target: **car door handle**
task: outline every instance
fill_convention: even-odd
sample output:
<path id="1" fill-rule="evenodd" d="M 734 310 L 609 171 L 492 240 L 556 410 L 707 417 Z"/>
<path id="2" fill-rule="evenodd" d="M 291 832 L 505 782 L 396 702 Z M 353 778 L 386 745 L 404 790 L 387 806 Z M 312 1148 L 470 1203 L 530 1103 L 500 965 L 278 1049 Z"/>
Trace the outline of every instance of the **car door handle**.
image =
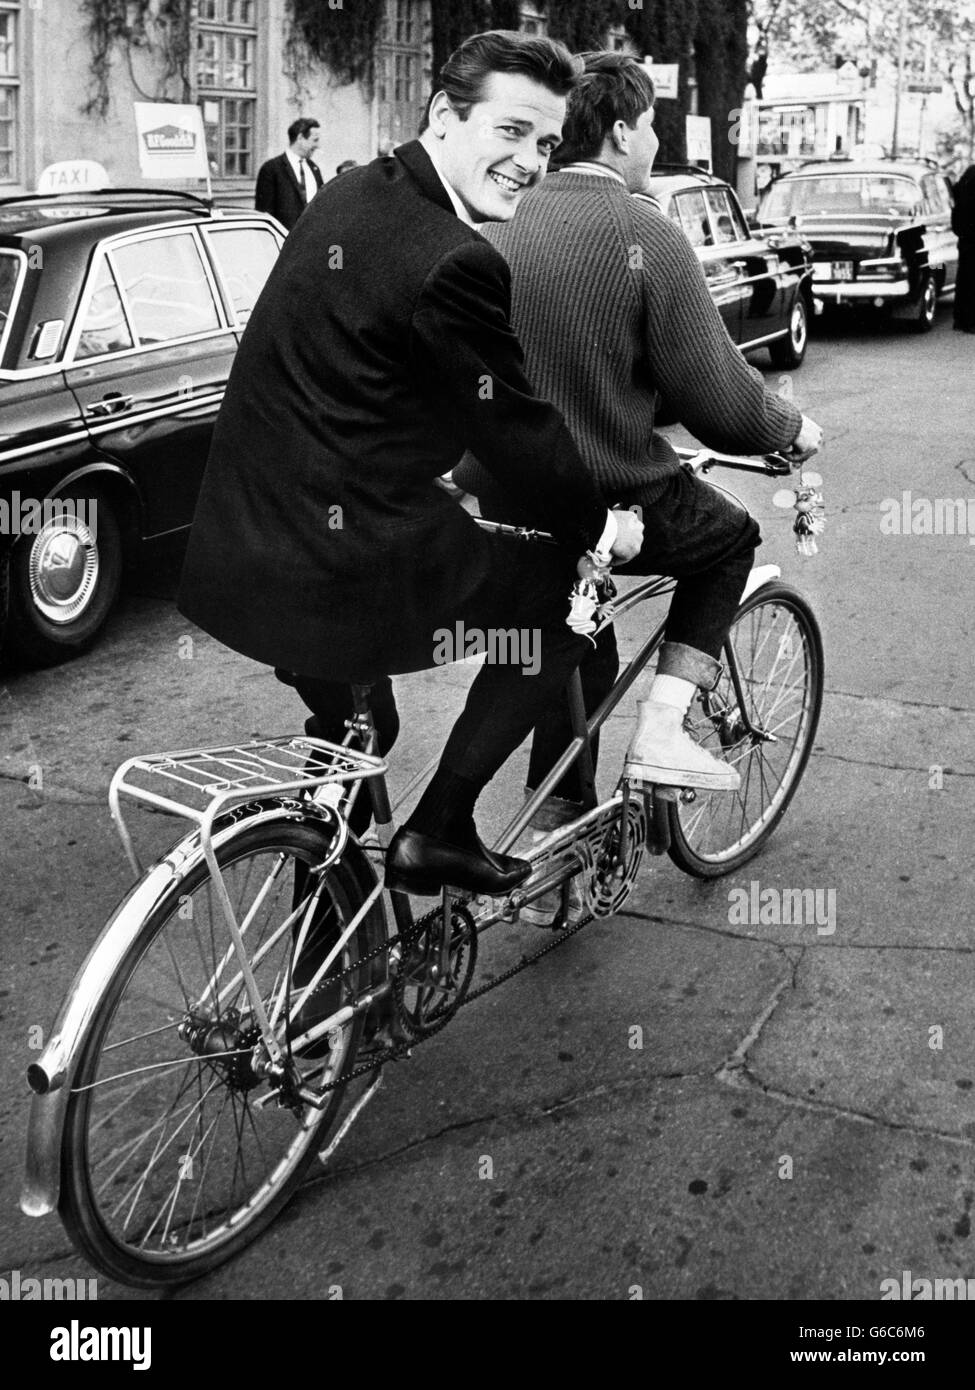
<path id="1" fill-rule="evenodd" d="M 110 416 L 124 412 L 131 408 L 134 400 L 134 395 L 125 395 L 116 392 L 107 394 L 101 400 L 91 403 L 88 408 L 88 414 L 100 417 Z"/>

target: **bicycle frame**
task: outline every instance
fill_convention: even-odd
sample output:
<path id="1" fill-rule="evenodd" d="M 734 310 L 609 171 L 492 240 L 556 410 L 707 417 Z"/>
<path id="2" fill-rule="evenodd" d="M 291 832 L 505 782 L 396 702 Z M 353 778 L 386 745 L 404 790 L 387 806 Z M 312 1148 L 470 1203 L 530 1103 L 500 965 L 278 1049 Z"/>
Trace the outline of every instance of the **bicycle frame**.
<path id="1" fill-rule="evenodd" d="M 299 810 L 328 820 L 335 836 L 329 860 L 351 851 L 364 860 L 357 843 L 349 838 L 345 818 L 364 780 L 370 786 L 378 844 L 384 849 L 392 837 L 393 811 L 385 778 L 386 763 L 375 755 L 376 734 L 368 706 L 368 687 L 355 687 L 355 710 L 343 746 L 350 756 L 345 767 L 317 773 L 292 761 L 317 747 L 338 754 L 343 749 L 312 739 L 293 739 L 129 760 L 114 776 L 110 800 L 124 848 L 137 876 L 143 872 L 120 813 L 119 794 L 123 790 L 152 807 L 185 816 L 197 825 L 196 835 L 176 846 L 139 881 L 104 928 L 64 1002 L 47 1046 L 30 1070 L 33 1098 L 22 1209 L 28 1215 L 40 1216 L 57 1206 L 60 1183 L 60 1146 L 66 1108 L 76 1067 L 88 1034 L 94 1001 L 133 944 L 139 923 L 147 918 L 187 860 L 202 853 L 216 883 L 235 955 L 273 1061 L 277 1052 L 273 1028 L 248 969 L 241 928 L 224 889 L 215 850 L 237 829 L 231 818 L 241 812 L 252 821 L 281 813 L 282 797 Z M 527 903 L 567 881 L 580 867 L 570 861 L 546 868 L 543 861 L 570 846 L 624 802 L 625 790 L 598 804 L 590 741 L 623 699 L 663 641 L 663 621 L 646 639 L 591 718 L 585 718 L 580 675 L 575 671 L 567 687 L 573 738 L 557 762 L 501 833 L 495 847 L 502 851 L 512 844 L 575 761 L 581 763 L 585 811 L 575 822 L 551 832 L 526 854 L 542 868 L 498 907 L 491 906 L 478 914 L 477 931 L 511 918 Z M 195 788 L 210 795 L 204 811 L 189 811 L 185 798 L 162 797 L 124 786 L 126 774 L 135 764 L 157 763 L 156 771 L 216 753 L 244 758 L 247 786 L 226 784 L 216 792 L 211 777 Z M 701 451 L 682 451 L 685 465 L 697 474 L 717 464 L 778 477 L 791 472 L 790 462 L 773 455 L 763 462 Z M 673 581 L 650 577 L 620 598 L 605 626 L 628 613 L 648 599 L 670 593 Z M 316 1035 L 372 1005 L 389 987 L 388 983 L 311 1030 Z M 414 924 L 408 898 L 403 894 L 387 894 L 400 933 Z M 776 566 L 765 566 L 751 572 L 745 598 L 780 573 Z M 337 805 L 321 805 L 321 793 L 328 783 L 341 783 L 345 789 Z M 363 894 L 365 912 L 382 889 L 370 868 Z M 551 539 L 520 528 L 484 523 L 490 529 L 528 539 Z M 725 650 L 739 697 L 741 692 L 734 653 L 730 646 Z M 266 772 L 246 770 L 247 759 L 266 757 Z M 123 940 L 115 928 L 124 910 L 131 934 Z M 337 955 L 360 917 L 358 912 L 331 954 Z M 325 965 L 301 991 L 307 995 L 326 969 Z M 351 746 L 358 740 L 365 746 L 361 754 Z M 284 751 L 293 758 L 282 769 Z M 444 911 L 449 911 L 449 893 L 444 896 Z"/>
<path id="2" fill-rule="evenodd" d="M 529 860 L 545 860 L 599 816 L 605 814 L 621 800 L 620 791 L 599 806 L 596 792 L 591 740 L 633 686 L 663 642 L 665 621 L 660 622 L 628 664 L 595 712 L 586 719 L 579 669 L 574 670 L 566 687 L 573 740 L 501 833 L 491 848 L 504 853 L 515 842 L 572 765 L 578 763 L 583 794 L 584 815 L 570 825 L 551 832 L 525 853 Z M 767 476 L 785 476 L 793 470 L 793 462 L 781 455 L 769 454 L 762 461 L 705 450 L 677 449 L 684 467 L 694 474 L 706 474 L 716 465 Z M 673 592 L 675 580 L 650 576 L 614 603 L 612 612 L 599 626 L 600 633 L 647 600 Z M 369 686 L 355 686 L 353 690 L 356 713 L 345 742 L 361 737 L 364 749 L 375 756 L 377 743 L 368 703 Z M 385 849 L 393 836 L 392 809 L 384 777 L 369 780 L 378 843 Z M 483 529 L 530 543 L 554 543 L 546 532 L 475 518 Z M 572 876 L 562 870 L 557 878 L 535 881 L 531 878 L 507 900 L 517 909 Z M 388 894 L 398 930 L 408 928 L 413 921 L 409 900 L 404 894 Z M 772 565 L 755 568 L 749 577 L 742 601 L 782 572 Z M 730 644 L 723 652 L 736 693 L 745 708 L 737 660 Z M 478 930 L 511 918 L 511 908 L 502 908 L 478 916 Z M 762 734 L 748 722 L 747 732 L 757 738 Z M 351 788 L 347 810 L 358 793 L 357 786 Z M 404 799 L 420 779 L 415 779 L 400 800 Z"/>

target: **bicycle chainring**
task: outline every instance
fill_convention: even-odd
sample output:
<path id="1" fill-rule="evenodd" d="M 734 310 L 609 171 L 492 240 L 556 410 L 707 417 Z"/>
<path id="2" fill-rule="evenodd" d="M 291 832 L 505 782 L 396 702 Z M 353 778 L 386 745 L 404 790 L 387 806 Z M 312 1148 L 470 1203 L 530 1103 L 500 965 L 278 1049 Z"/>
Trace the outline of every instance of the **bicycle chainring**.
<path id="1" fill-rule="evenodd" d="M 619 863 L 620 817 L 615 815 L 608 827 L 598 826 L 598 835 L 589 835 L 577 842 L 573 848 L 584 864 L 579 877 L 587 911 L 597 918 L 608 917 L 619 911 L 630 895 L 643 860 L 647 837 L 647 817 L 644 797 L 635 794 L 628 802 L 628 831 L 626 856 Z"/>
<path id="2" fill-rule="evenodd" d="M 404 1029 L 415 1041 L 425 1038 L 443 1027 L 460 1007 L 468 991 L 476 967 L 478 934 L 473 918 L 465 906 L 455 905 L 451 915 L 451 937 L 445 974 L 440 974 L 443 925 L 442 914 L 438 911 L 428 914 L 418 932 L 409 935 L 402 960 L 394 966 L 394 987 L 397 1010 Z"/>

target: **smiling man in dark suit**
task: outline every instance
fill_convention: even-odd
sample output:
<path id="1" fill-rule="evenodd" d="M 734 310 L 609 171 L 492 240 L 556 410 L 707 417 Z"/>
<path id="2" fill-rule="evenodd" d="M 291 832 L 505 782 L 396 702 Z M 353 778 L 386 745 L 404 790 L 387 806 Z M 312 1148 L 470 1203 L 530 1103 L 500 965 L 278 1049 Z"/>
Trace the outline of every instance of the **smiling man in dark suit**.
<path id="1" fill-rule="evenodd" d="M 258 172 L 255 194 L 255 210 L 271 213 L 289 232 L 324 182 L 319 166 L 311 157 L 320 140 L 319 122 L 312 118 L 298 118 L 288 129 L 289 147 L 284 153 L 265 162 Z"/>
<path id="2" fill-rule="evenodd" d="M 406 891 L 432 892 L 445 883 L 479 892 L 504 893 L 528 875 L 528 862 L 485 850 L 473 824 L 475 799 L 560 691 L 589 644 L 566 624 L 576 561 L 587 550 L 626 560 L 638 552 L 643 526 L 631 512 L 609 513 L 557 409 L 533 395 L 509 321 L 509 275 L 503 258 L 474 229 L 474 223 L 511 218 L 525 192 L 541 179 L 561 134 L 567 96 L 582 67 L 561 44 L 511 32 L 474 35 L 445 64 L 422 138 L 328 184 L 291 233 L 249 321 L 227 386 L 192 531 L 179 603 L 184 614 L 232 648 L 275 667 L 314 712 L 308 732 L 339 739 L 351 707 L 349 683 L 370 684 L 382 751 L 387 753 L 398 728 L 388 676 L 431 667 L 443 658 L 443 632 L 517 631 L 538 643 L 540 662 L 485 664 L 474 681 L 436 773 L 387 855 L 387 883 Z M 468 449 L 505 485 L 522 493 L 566 549 L 552 549 L 487 535 L 436 482 Z"/>

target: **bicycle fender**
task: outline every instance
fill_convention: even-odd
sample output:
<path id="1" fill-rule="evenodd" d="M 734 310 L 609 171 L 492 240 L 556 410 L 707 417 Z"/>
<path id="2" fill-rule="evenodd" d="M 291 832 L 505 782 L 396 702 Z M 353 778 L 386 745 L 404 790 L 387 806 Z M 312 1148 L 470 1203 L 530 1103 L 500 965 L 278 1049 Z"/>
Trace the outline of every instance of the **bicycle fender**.
<path id="1" fill-rule="evenodd" d="M 754 568 L 750 573 L 741 599 L 742 603 L 752 596 L 758 589 L 780 578 L 782 572 L 780 567 L 775 565 L 765 565 Z"/>
<path id="2" fill-rule="evenodd" d="M 192 830 L 143 875 L 115 909 L 74 978 L 57 1017 L 51 1037 L 37 1061 L 28 1068 L 28 1081 L 34 1093 L 30 1107 L 24 1177 L 19 1202 L 21 1211 L 28 1216 L 43 1216 L 56 1209 L 59 1201 L 62 1134 L 76 1068 L 88 1038 L 98 1001 L 172 883 L 192 871 L 204 857 L 198 830 Z M 326 808 L 293 803 L 288 808 L 277 802 L 259 809 L 242 819 L 237 811 L 211 838 L 215 850 L 242 829 L 278 819 L 326 818 L 333 813 Z M 342 855 L 364 887 L 373 888 L 378 876 L 357 841 L 350 836 Z"/>

